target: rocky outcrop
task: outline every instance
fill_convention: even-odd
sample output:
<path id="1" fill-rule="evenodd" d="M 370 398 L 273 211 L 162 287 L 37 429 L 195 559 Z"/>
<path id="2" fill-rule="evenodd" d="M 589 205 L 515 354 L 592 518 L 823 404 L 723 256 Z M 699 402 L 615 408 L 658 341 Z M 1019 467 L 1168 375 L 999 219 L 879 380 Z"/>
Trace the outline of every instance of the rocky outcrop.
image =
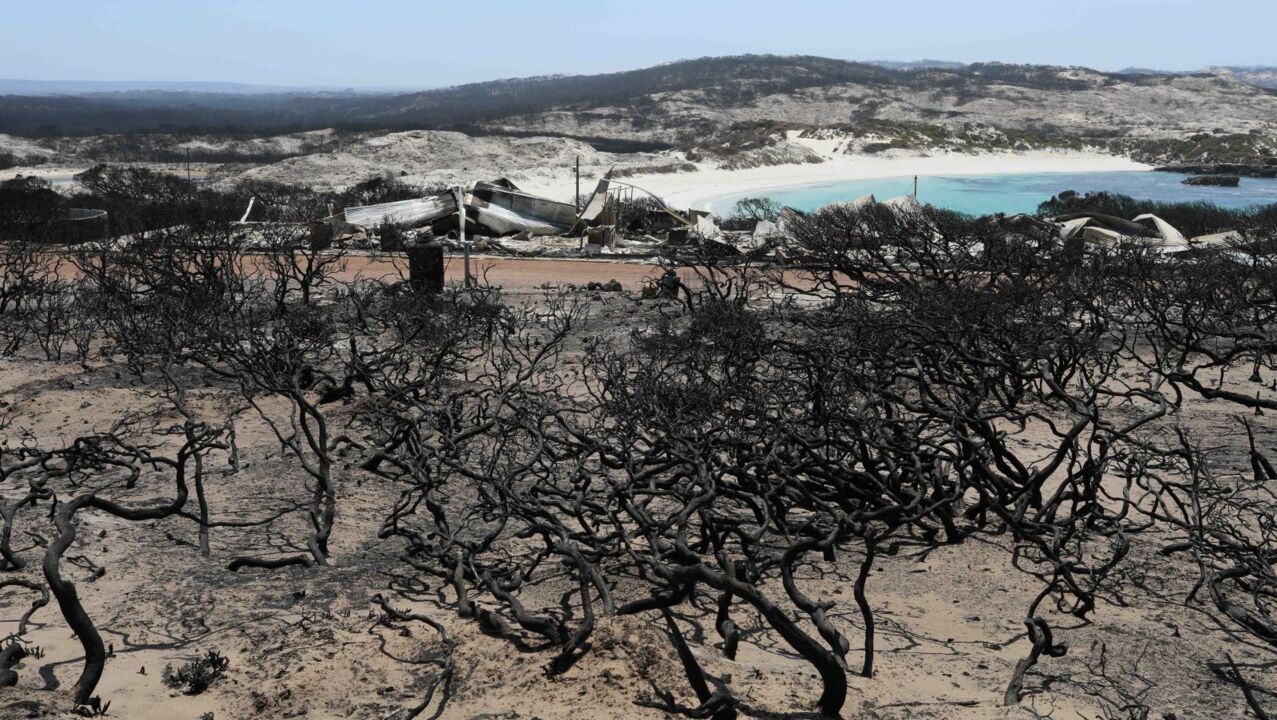
<path id="1" fill-rule="evenodd" d="M 1158 171 L 1179 173 L 1197 176 L 1209 175 L 1218 176 L 1230 176 L 1261 178 L 1277 178 L 1277 158 L 1269 158 L 1246 163 L 1186 164 L 1168 165 L 1154 168 Z M 1192 183 L 1196 184 L 1208 184 L 1206 183 Z"/>
<path id="2" fill-rule="evenodd" d="M 1241 181 L 1238 175 L 1199 175 L 1189 177 L 1183 180 L 1181 184 L 1199 186 L 1230 187 L 1237 187 Z"/>

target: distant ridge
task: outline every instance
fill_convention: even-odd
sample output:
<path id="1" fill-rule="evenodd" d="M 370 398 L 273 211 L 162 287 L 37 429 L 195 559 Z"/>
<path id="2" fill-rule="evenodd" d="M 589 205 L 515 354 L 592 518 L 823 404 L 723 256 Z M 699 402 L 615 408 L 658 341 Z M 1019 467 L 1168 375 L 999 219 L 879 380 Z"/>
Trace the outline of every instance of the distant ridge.
<path id="1" fill-rule="evenodd" d="M 424 88 L 345 88 L 337 86 L 293 86 L 211 81 L 95 81 L 73 80 L 32 80 L 0 78 L 0 95 L 18 95 L 35 97 L 50 96 L 91 96 L 109 94 L 157 93 L 185 93 L 247 95 L 292 94 L 383 94 L 418 91 Z"/>
<path id="2" fill-rule="evenodd" d="M 924 59 L 915 61 L 897 61 L 875 60 L 865 61 L 869 64 L 885 68 L 896 70 L 939 69 L 957 70 L 967 67 L 967 63 L 930 59 Z"/>
<path id="3" fill-rule="evenodd" d="M 1209 68 L 1208 72 L 1215 74 L 1226 74 L 1246 83 L 1270 89 L 1277 89 L 1277 66 L 1223 66 Z"/>
<path id="4" fill-rule="evenodd" d="M 1181 74 L 1151 68 L 1139 67 L 1127 67 L 1118 71 L 1119 74 L 1128 75 L 1174 75 Z"/>
<path id="5" fill-rule="evenodd" d="M 1277 90 L 1277 66 L 1213 66 L 1195 71 L 1169 71 L 1138 67 L 1131 67 L 1121 70 L 1118 74 L 1160 76 L 1185 76 L 1202 74 L 1211 75 L 1224 75 L 1234 78 L 1239 81 L 1262 88 Z"/>
<path id="6" fill-rule="evenodd" d="M 1047 142 L 1081 149 L 1106 147 L 1129 134 L 1120 117 L 1157 117 L 1153 134 L 1139 141 L 1158 161 L 1195 159 L 1173 145 L 1189 136 L 1223 126 L 1235 137 L 1204 144 L 1199 138 L 1188 143 L 1212 159 L 1268 153 L 1267 137 L 1277 136 L 1277 90 L 1258 86 L 1270 76 L 1265 68 L 1235 68 L 1196 73 L 1106 72 L 1079 67 L 993 63 L 962 64 L 939 60 L 858 62 L 813 56 L 743 55 L 688 59 L 640 69 L 591 75 L 560 75 L 503 79 L 408 93 L 289 88 L 235 83 L 134 83 L 0 81 L 0 133 L 37 137 L 90 136 L 124 133 L 271 135 L 329 128 L 350 131 L 453 130 L 473 135 L 560 136 L 636 149 L 704 146 L 772 147 L 782 129 L 857 128 L 860 135 L 878 134 L 872 149 L 880 152 L 897 147 L 1035 147 Z M 17 82 L 46 94 L 12 94 Z"/>
<path id="7" fill-rule="evenodd" d="M 155 97 L 161 94 L 184 93 L 196 95 L 231 95 L 247 97 L 269 95 L 323 96 L 367 96 L 404 95 L 451 89 L 443 86 L 395 87 L 346 87 L 334 85 L 303 86 L 214 81 L 107 81 L 85 80 L 38 80 L 0 78 L 0 95 L 35 97 L 97 97 L 110 100 Z M 1277 66 L 1221 66 L 1191 71 L 1179 71 L 1133 66 L 1116 71 L 1114 75 L 1183 76 L 1200 74 L 1229 75 L 1240 81 L 1266 88 L 1277 89 Z M 820 60 L 832 65 L 840 63 L 849 66 L 870 66 L 895 71 L 940 70 L 960 71 L 983 65 L 1000 65 L 1004 63 L 969 63 L 927 58 L 910 61 L 878 60 L 858 61 L 808 57 L 801 59 Z M 695 60 L 677 60 L 659 64 L 644 70 L 651 71 L 717 60 L 766 59 L 777 60 L 782 56 L 746 56 L 734 58 L 702 58 Z M 518 80 L 565 80 L 591 76 L 558 74 Z M 466 84 L 457 88 L 510 83 L 513 79 Z M 612 76 L 625 76 L 643 72 L 639 70 L 609 74 Z"/>

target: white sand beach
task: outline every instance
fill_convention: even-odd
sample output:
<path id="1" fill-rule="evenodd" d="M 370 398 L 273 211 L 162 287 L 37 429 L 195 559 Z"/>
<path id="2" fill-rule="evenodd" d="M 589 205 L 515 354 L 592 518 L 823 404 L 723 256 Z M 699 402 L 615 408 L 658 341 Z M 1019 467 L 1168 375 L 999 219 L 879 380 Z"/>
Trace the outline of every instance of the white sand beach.
<path id="1" fill-rule="evenodd" d="M 809 184 L 909 176 L 946 176 L 1039 173 L 1137 171 L 1152 168 L 1127 158 L 1095 153 L 1037 152 L 977 154 L 952 153 L 923 156 L 829 155 L 823 163 L 782 165 L 738 170 L 703 168 L 698 172 L 637 176 L 625 180 L 656 194 L 673 207 L 703 208 L 715 198 Z"/>
<path id="2" fill-rule="evenodd" d="M 807 147 L 823 162 L 771 165 L 728 171 L 708 162 L 696 163 L 699 171 L 629 175 L 621 180 L 657 195 L 673 207 L 705 209 L 715 199 L 804 185 L 913 176 L 924 177 L 974 175 L 1135 171 L 1150 170 L 1151 166 L 1123 157 L 1096 152 L 1043 150 L 978 154 L 939 151 L 925 152 L 893 150 L 878 154 L 849 154 L 842 151 L 842 141 L 799 137 L 791 133 L 788 142 Z M 574 191 L 574 177 L 565 169 L 550 164 L 536 169 L 524 168 L 514 174 L 526 191 L 552 198 L 571 198 Z M 582 192 L 589 192 L 605 166 L 582 167 Z M 670 153 L 666 163 L 683 159 Z"/>

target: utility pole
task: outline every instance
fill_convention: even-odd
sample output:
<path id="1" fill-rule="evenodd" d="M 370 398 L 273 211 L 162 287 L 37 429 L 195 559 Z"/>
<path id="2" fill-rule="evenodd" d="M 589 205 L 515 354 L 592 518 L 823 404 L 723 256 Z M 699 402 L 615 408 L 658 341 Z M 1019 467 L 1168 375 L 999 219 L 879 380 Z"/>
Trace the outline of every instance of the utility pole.
<path id="1" fill-rule="evenodd" d="M 471 246 L 466 237 L 466 231 L 465 227 L 466 219 L 464 201 L 464 189 L 460 186 L 455 186 L 452 191 L 457 205 L 459 240 L 463 249 L 464 267 L 464 287 L 469 288 L 473 285 L 470 257 Z"/>
<path id="2" fill-rule="evenodd" d="M 580 156 L 577 154 L 575 164 L 575 190 L 574 203 L 579 213 L 582 209 L 580 201 L 581 197 L 580 186 Z"/>
<path id="3" fill-rule="evenodd" d="M 914 176 L 913 197 L 916 201 L 917 198 L 918 184 L 918 176 L 916 175 Z"/>

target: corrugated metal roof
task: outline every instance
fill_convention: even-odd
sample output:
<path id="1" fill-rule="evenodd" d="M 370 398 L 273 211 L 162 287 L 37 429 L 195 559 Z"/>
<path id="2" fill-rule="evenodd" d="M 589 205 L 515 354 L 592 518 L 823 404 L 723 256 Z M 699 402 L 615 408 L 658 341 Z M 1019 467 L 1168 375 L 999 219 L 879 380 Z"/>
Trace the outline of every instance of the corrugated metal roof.
<path id="1" fill-rule="evenodd" d="M 456 201 L 452 192 L 439 194 L 415 199 L 345 209 L 345 218 L 348 223 L 365 227 L 376 227 L 386 224 L 405 226 L 418 225 L 442 218 L 457 211 Z"/>
<path id="2" fill-rule="evenodd" d="M 522 215 L 508 208 L 488 203 L 484 201 L 472 198 L 467 207 L 476 210 L 478 222 L 496 232 L 504 234 L 522 231 L 526 230 L 535 234 L 554 234 L 565 231 L 565 228 L 531 217 Z"/>
<path id="3" fill-rule="evenodd" d="M 467 207 L 476 211 L 480 223 L 498 233 L 518 232 L 526 230 L 534 234 L 551 234 L 568 232 L 577 222 L 577 208 L 573 205 L 543 198 L 518 191 L 499 181 L 495 183 L 478 182 L 465 200 Z"/>

